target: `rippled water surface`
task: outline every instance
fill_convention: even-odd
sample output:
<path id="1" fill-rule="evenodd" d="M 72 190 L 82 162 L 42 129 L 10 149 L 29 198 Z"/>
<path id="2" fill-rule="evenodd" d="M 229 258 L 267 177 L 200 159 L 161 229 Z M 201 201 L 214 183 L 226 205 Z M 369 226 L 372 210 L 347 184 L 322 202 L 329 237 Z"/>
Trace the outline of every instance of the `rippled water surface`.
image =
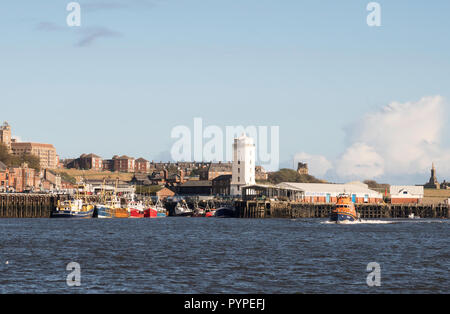
<path id="1" fill-rule="evenodd" d="M 159 219 L 87 220 L 43 219 L 0 219 L 0 293 L 373 293 L 450 293 L 449 220 L 423 220 L 367 221 L 359 224 L 343 225 L 330 224 L 320 219 L 233 219 L 169 218 Z M 68 287 L 66 283 L 67 272 L 66 267 L 72 261 L 81 265 L 81 287 Z M 369 272 L 365 269 L 371 261 L 381 265 L 381 287 L 369 287 L 365 281 Z"/>

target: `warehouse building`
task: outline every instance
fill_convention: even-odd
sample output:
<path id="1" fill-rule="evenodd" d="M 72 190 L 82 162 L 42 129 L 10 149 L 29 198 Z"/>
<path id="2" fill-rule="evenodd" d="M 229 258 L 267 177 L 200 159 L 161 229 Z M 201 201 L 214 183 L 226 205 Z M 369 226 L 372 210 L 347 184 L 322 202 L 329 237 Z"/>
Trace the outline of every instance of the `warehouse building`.
<path id="1" fill-rule="evenodd" d="M 277 185 L 277 186 L 285 188 L 291 188 L 299 190 L 303 192 L 303 202 L 312 203 L 336 203 L 338 195 L 344 193 L 349 195 L 354 203 L 379 203 L 383 202 L 383 198 L 382 194 L 368 188 L 368 185 L 360 182 L 355 182 L 344 184 L 313 183 L 298 183 L 284 182 Z"/>

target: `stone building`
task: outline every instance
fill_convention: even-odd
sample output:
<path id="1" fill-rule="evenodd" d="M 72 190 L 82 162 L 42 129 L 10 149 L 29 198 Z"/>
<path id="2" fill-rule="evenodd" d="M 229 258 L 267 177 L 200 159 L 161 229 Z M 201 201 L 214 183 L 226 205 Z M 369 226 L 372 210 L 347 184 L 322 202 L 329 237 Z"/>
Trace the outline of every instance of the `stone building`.
<path id="1" fill-rule="evenodd" d="M 308 168 L 308 164 L 306 163 L 298 162 L 297 172 L 301 175 L 308 175 L 309 173 Z"/>
<path id="2" fill-rule="evenodd" d="M 432 164 L 431 175 L 429 181 L 429 182 L 424 185 L 424 188 L 433 189 L 440 189 L 440 185 L 437 179 L 436 174 L 436 170 L 434 164 L 434 163 Z"/>
<path id="3" fill-rule="evenodd" d="M 255 180 L 258 181 L 267 181 L 268 179 L 268 174 L 265 169 L 261 166 L 256 166 L 255 169 Z"/>
<path id="4" fill-rule="evenodd" d="M 11 136 L 11 128 L 9 124 L 5 121 L 3 125 L 0 128 L 0 143 L 4 144 L 8 149 L 10 152 L 11 150 L 11 141 L 12 143 Z"/>

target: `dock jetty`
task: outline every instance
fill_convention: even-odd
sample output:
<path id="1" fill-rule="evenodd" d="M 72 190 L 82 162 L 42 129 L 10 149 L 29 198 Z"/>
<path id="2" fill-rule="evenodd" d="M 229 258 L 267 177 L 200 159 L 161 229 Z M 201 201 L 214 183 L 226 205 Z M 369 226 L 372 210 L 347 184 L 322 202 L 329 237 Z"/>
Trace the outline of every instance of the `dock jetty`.
<path id="1" fill-rule="evenodd" d="M 250 201 L 239 201 L 235 202 L 238 217 L 243 218 L 328 218 L 331 211 L 334 205 L 329 203 L 307 203 L 275 201 L 261 201 L 254 200 Z M 413 213 L 416 217 L 427 218 L 450 218 L 450 207 L 446 204 L 429 205 L 421 204 L 386 204 L 355 204 L 357 212 L 365 219 L 372 218 L 406 218 Z"/>
<path id="2" fill-rule="evenodd" d="M 308 203 L 281 201 L 265 200 L 250 200 L 248 201 L 236 200 L 232 202 L 218 200 L 214 202 L 216 207 L 227 205 L 233 205 L 236 209 L 236 214 L 237 218 L 328 218 L 334 204 L 326 203 Z M 55 208 L 58 202 L 68 199 L 69 195 L 57 195 L 25 193 L 0 193 L 0 218 L 49 218 L 53 209 Z M 355 204 L 357 212 L 365 219 L 372 218 L 407 218 L 411 214 L 423 218 L 450 218 L 450 208 L 448 204 L 437 204 L 433 205 L 419 204 L 386 204 Z M 96 202 L 98 197 L 95 196 L 89 196 L 89 201 Z M 169 210 L 173 207 L 169 204 L 166 204 Z"/>
<path id="3" fill-rule="evenodd" d="M 31 193 L 0 193 L 0 218 L 50 218 L 52 212 L 55 208 L 59 200 L 62 201 L 67 199 L 71 196 L 64 194 L 58 195 Z M 88 196 L 93 202 L 98 198 L 94 196 Z"/>

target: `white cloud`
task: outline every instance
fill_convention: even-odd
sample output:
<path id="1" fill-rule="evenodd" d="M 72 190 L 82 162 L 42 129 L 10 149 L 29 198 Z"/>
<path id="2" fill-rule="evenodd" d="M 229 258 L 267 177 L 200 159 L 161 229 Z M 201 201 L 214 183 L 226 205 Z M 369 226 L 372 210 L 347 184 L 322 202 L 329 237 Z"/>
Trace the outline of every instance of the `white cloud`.
<path id="1" fill-rule="evenodd" d="M 416 102 L 409 102 L 403 103 L 393 102 L 376 112 L 369 113 L 357 122 L 346 128 L 346 139 L 347 147 L 339 158 L 333 162 L 334 168 L 331 172 L 335 173 L 339 179 L 364 179 L 381 178 L 385 180 L 393 177 L 397 178 L 420 174 L 428 174 L 432 162 L 435 163 L 440 180 L 450 176 L 450 148 L 443 147 L 441 142 L 443 136 L 448 136 L 443 133 L 445 124 L 448 123 L 448 105 L 441 96 L 425 97 Z M 316 170 L 318 175 L 324 174 L 329 167 L 325 166 L 322 170 Z M 314 156 L 313 160 L 327 159 L 322 156 Z"/>
<path id="2" fill-rule="evenodd" d="M 373 174 L 382 175 L 396 175 L 420 173 L 429 170 L 432 161 L 439 163 L 440 169 L 449 174 L 449 170 L 444 161 L 450 159 L 450 151 L 441 147 L 441 141 L 442 133 L 445 122 L 445 100 L 439 96 L 434 97 L 425 97 L 417 102 L 398 103 L 394 102 L 384 107 L 380 111 L 368 114 L 357 123 L 347 128 L 347 139 L 352 148 L 357 142 L 363 144 L 372 149 L 368 167 L 371 161 L 378 161 L 368 168 L 368 177 Z M 337 173 L 343 173 L 352 163 L 350 154 L 356 154 L 349 148 L 336 163 Z M 362 162 L 368 156 L 363 154 L 369 152 L 360 145 L 358 149 L 363 149 L 361 158 Z M 348 174 L 364 177 L 362 173 L 356 170 Z M 355 159 L 353 163 L 354 169 L 358 168 L 359 160 Z"/>
<path id="3" fill-rule="evenodd" d="M 374 148 L 364 143 L 355 143 L 345 151 L 341 158 L 336 163 L 336 172 L 339 177 L 347 179 L 354 178 L 376 178 L 384 173 L 384 159 L 376 152 Z"/>
<path id="4" fill-rule="evenodd" d="M 319 155 L 311 155 L 304 152 L 300 153 L 297 153 L 294 157 L 294 163 L 296 166 L 298 162 L 306 162 L 308 165 L 309 173 L 317 177 L 321 177 L 325 175 L 328 170 L 332 168 L 332 164 L 326 157 Z"/>

